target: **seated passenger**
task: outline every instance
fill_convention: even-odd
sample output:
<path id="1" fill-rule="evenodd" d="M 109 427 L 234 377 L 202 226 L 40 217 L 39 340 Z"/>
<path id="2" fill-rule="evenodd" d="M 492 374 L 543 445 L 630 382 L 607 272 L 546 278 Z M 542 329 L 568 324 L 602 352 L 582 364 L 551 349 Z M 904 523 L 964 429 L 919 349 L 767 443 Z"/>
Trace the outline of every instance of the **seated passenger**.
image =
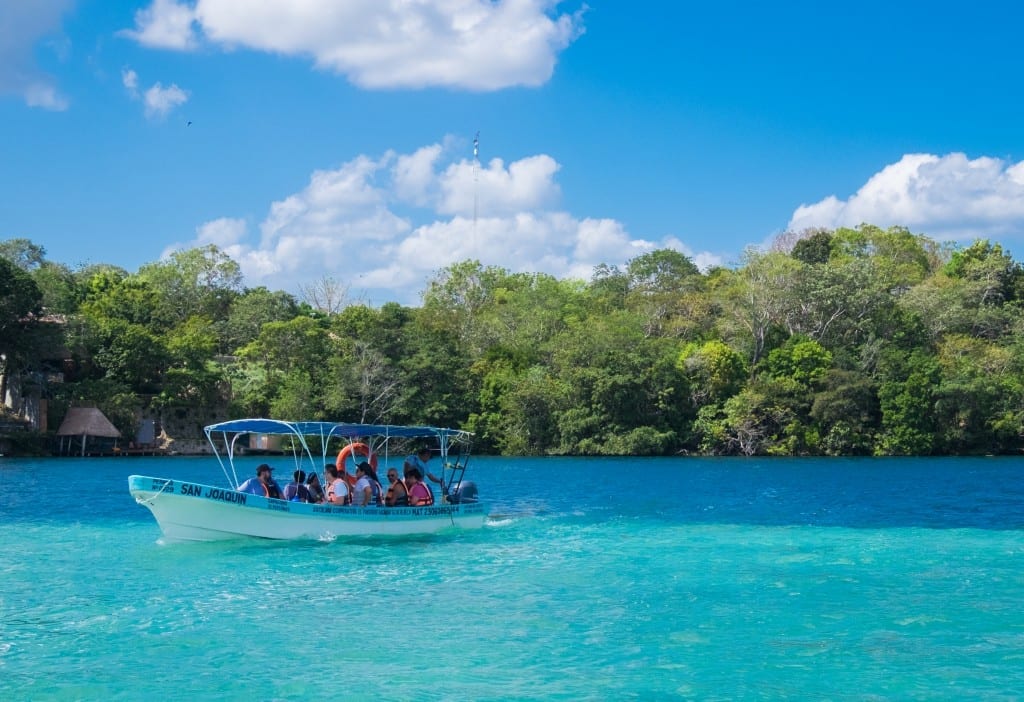
<path id="1" fill-rule="evenodd" d="M 407 506 L 409 503 L 408 491 L 404 482 L 398 478 L 398 471 L 394 468 L 389 468 L 387 472 L 387 478 L 390 483 L 384 499 L 385 506 Z"/>
<path id="2" fill-rule="evenodd" d="M 421 473 L 418 468 L 411 468 L 405 472 L 405 481 L 408 489 L 409 503 L 412 506 L 429 506 L 434 504 L 433 494 L 431 488 L 423 481 Z"/>
<path id="3" fill-rule="evenodd" d="M 403 466 L 403 470 L 407 473 L 410 469 L 415 468 L 420 471 L 421 476 L 426 476 L 430 481 L 440 484 L 442 479 L 431 473 L 428 467 L 428 463 L 432 455 L 430 448 L 426 447 L 422 447 L 414 454 L 409 455 L 405 460 Z"/>
<path id="4" fill-rule="evenodd" d="M 238 487 L 238 491 L 256 495 L 262 495 L 271 498 L 282 499 L 282 492 L 279 486 L 271 475 L 273 468 L 267 464 L 260 464 L 256 470 L 257 477 L 248 479 Z"/>
<path id="5" fill-rule="evenodd" d="M 358 465 L 355 473 L 357 480 L 352 493 L 352 504 L 356 506 L 368 506 L 372 504 L 372 494 L 373 492 L 369 475 L 370 466 L 366 461 Z"/>
<path id="6" fill-rule="evenodd" d="M 347 483 L 344 478 L 339 477 L 339 472 L 336 467 L 332 465 L 328 465 L 325 470 L 328 487 L 326 499 L 328 503 L 335 505 L 346 505 L 351 503 L 351 493 Z"/>
<path id="7" fill-rule="evenodd" d="M 306 480 L 306 485 L 310 495 L 310 502 L 315 503 L 321 503 L 325 501 L 325 494 L 317 473 L 313 472 L 308 477 Z"/>
<path id="8" fill-rule="evenodd" d="M 374 505 L 379 506 L 383 506 L 383 488 L 372 465 L 368 465 L 368 476 L 371 482 L 372 500 Z"/>
<path id="9" fill-rule="evenodd" d="M 291 501 L 302 502 L 311 502 L 310 492 L 304 483 L 306 476 L 305 472 L 301 470 L 296 470 L 293 474 L 293 481 L 285 486 L 283 493 L 284 499 Z"/>

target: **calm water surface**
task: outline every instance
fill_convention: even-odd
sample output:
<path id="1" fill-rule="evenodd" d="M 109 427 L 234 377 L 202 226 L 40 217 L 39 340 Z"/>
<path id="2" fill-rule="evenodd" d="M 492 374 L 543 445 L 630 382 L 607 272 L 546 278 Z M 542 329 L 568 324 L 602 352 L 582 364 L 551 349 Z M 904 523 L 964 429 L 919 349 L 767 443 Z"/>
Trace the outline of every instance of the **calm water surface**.
<path id="1" fill-rule="evenodd" d="M 351 699 L 435 700 L 578 699 L 1006 700 L 1024 697 L 1024 459 L 773 460 L 705 459 L 473 459 L 470 472 L 493 514 L 483 530 L 418 538 L 292 543 L 248 540 L 221 544 L 164 544 L 153 518 L 127 495 L 126 476 L 137 473 L 224 484 L 217 463 L 198 458 L 0 459 L 0 700 L 189 699 L 248 700 Z"/>

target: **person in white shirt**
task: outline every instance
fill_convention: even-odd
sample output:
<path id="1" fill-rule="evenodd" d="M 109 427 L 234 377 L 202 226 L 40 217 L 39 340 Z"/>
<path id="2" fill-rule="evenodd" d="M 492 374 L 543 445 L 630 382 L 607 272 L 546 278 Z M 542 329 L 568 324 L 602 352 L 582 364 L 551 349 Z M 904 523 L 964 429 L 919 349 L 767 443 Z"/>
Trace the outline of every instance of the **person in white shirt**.
<path id="1" fill-rule="evenodd" d="M 336 505 L 342 505 L 349 504 L 351 499 L 349 487 L 344 478 L 340 477 L 336 466 L 327 466 L 325 469 L 328 485 L 327 498 L 327 502 Z"/>

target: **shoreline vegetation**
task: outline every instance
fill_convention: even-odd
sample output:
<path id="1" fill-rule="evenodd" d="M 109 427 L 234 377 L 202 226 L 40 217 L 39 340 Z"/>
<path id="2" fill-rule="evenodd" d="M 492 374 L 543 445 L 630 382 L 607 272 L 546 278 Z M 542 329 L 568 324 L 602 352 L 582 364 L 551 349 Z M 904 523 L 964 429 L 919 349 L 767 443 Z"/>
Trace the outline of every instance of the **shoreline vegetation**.
<path id="1" fill-rule="evenodd" d="M 767 251 L 748 250 L 737 266 L 700 271 L 686 255 L 666 249 L 643 253 L 620 266 L 598 265 L 587 282 L 463 261 L 441 270 L 427 283 L 419 308 L 390 302 L 375 308 L 350 298 L 345 283 L 326 277 L 302 289 L 300 299 L 286 292 L 244 287 L 239 265 L 214 245 L 182 251 L 132 272 L 104 263 L 75 268 L 50 260 L 43 248 L 25 239 L 0 240 L 0 454 L 53 454 L 55 430 L 70 407 L 98 407 L 123 434 L 117 445 L 129 449 L 143 419 L 163 429 L 150 446 L 191 455 L 204 425 L 229 418 L 252 416 L 454 426 L 475 432 L 478 453 L 514 455 L 937 455 L 1018 454 L 1024 444 L 1024 270 L 1001 246 L 981 239 L 966 246 L 944 245 L 901 227 L 865 226 L 782 234 Z"/>

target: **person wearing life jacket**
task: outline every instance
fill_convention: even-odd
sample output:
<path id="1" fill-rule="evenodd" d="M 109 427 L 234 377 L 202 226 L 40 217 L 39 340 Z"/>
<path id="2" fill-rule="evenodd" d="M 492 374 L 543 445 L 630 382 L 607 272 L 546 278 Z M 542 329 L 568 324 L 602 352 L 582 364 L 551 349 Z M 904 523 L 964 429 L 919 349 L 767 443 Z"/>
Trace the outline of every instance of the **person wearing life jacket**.
<path id="1" fill-rule="evenodd" d="M 323 503 L 326 499 L 325 491 L 316 472 L 311 472 L 306 480 L 306 486 L 310 496 L 310 502 L 315 503 Z"/>
<path id="2" fill-rule="evenodd" d="M 409 503 L 408 491 L 405 483 L 399 479 L 397 469 L 393 468 L 388 468 L 387 477 L 390 483 L 385 496 L 384 501 L 385 506 L 407 506 Z"/>
<path id="3" fill-rule="evenodd" d="M 272 476 L 273 468 L 267 464 L 260 464 L 256 470 L 256 477 L 248 479 L 238 487 L 238 491 L 250 494 L 261 495 L 270 498 L 283 499 L 282 491 Z"/>
<path id="4" fill-rule="evenodd" d="M 441 484 L 441 478 L 433 474 L 428 467 L 428 463 L 432 455 L 430 448 L 424 446 L 415 453 L 406 457 L 403 466 L 404 471 L 407 473 L 409 469 L 415 468 L 419 470 L 420 474 L 435 483 Z"/>
<path id="5" fill-rule="evenodd" d="M 339 476 L 339 472 L 336 467 L 332 465 L 328 465 L 325 469 L 326 479 L 328 483 L 327 498 L 328 503 L 339 506 L 351 504 L 351 491 L 345 479 Z"/>
<path id="6" fill-rule="evenodd" d="M 367 474 L 370 479 L 371 483 L 372 503 L 376 506 L 383 506 L 383 496 L 384 492 L 375 470 L 371 464 L 368 464 Z"/>
<path id="7" fill-rule="evenodd" d="M 405 480 L 408 491 L 410 505 L 415 507 L 430 506 L 434 504 L 434 499 L 432 491 L 428 484 L 423 481 L 422 474 L 418 468 L 409 468 L 405 474 Z"/>

